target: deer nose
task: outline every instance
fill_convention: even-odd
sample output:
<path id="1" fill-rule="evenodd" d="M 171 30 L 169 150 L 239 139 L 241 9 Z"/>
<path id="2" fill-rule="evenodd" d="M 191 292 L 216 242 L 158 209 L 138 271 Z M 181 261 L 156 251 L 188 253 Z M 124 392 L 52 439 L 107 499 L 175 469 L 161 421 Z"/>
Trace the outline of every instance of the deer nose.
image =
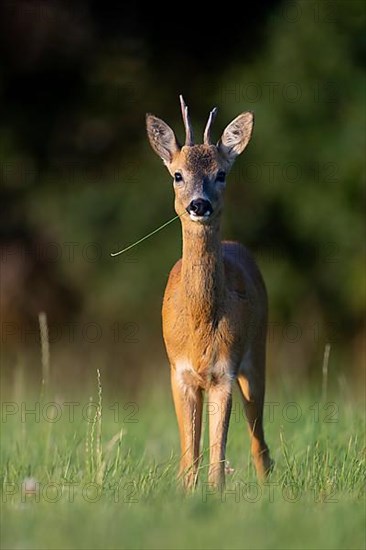
<path id="1" fill-rule="evenodd" d="M 186 209 L 189 214 L 192 214 L 196 216 L 205 216 L 207 217 L 211 215 L 213 211 L 212 205 L 211 205 L 210 201 L 203 199 L 198 199 L 192 200 L 188 207 Z"/>

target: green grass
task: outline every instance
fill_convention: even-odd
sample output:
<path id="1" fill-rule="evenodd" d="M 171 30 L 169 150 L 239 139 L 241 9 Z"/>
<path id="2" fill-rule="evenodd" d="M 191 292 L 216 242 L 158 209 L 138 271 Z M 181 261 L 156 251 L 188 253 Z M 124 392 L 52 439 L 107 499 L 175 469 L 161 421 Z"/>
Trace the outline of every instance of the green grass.
<path id="1" fill-rule="evenodd" d="M 31 414 L 25 415 L 25 408 L 34 408 L 35 398 L 4 399 L 2 421 L 1 474 L 3 487 L 1 545 L 3 549 L 124 548 L 180 548 L 321 549 L 360 549 L 365 547 L 365 513 L 364 412 L 361 404 L 347 402 L 339 396 L 332 396 L 333 404 L 324 406 L 302 393 L 271 400 L 266 409 L 266 433 L 276 466 L 268 485 L 260 487 L 256 481 L 249 454 L 249 443 L 240 403 L 235 399 L 229 435 L 227 456 L 234 471 L 227 479 L 227 490 L 223 495 L 213 494 L 205 483 L 207 472 L 207 425 L 204 432 L 203 457 L 199 485 L 194 493 L 184 496 L 175 478 L 178 464 L 178 437 L 169 389 L 159 387 L 133 402 L 129 399 L 111 400 L 96 386 L 93 407 L 87 412 L 89 396 L 80 390 L 78 406 L 63 405 L 72 398 L 43 397 L 39 404 L 39 417 Z M 46 405 L 56 401 L 56 406 Z"/>

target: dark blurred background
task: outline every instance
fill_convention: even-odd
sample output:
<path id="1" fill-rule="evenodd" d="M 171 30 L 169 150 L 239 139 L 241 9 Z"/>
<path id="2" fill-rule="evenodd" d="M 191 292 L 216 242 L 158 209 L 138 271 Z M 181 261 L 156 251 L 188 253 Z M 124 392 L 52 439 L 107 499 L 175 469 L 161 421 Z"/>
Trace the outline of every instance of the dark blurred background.
<path id="1" fill-rule="evenodd" d="M 161 336 L 160 307 L 167 276 L 181 249 L 179 221 L 125 255 L 112 259 L 109 254 L 144 235 L 174 216 L 171 178 L 147 144 L 144 116 L 150 111 L 167 121 L 183 136 L 177 94 L 184 93 L 198 137 L 211 108 L 217 104 L 216 138 L 231 119 L 244 110 L 254 110 L 256 122 L 252 142 L 234 169 L 228 183 L 224 228 L 225 238 L 243 241 L 254 253 L 266 279 L 270 300 L 270 323 L 268 335 L 268 375 L 279 384 L 320 379 L 325 344 L 331 343 L 329 375 L 336 385 L 361 381 L 365 354 L 364 190 L 365 116 L 365 4 L 362 0 L 328 1 L 266 1 L 246 3 L 242 10 L 208 7 L 200 13 L 188 6 L 169 23 L 153 2 L 143 7 L 133 3 L 114 4 L 83 0 L 63 1 L 2 1 L 0 9 L 0 124 L 1 212 L 0 216 L 2 367 L 5 378 L 11 381 L 19 367 L 26 371 L 27 380 L 40 379 L 38 313 L 47 312 L 54 384 L 83 383 L 102 366 L 105 384 L 138 386 L 148 370 L 156 376 L 168 368 Z"/>

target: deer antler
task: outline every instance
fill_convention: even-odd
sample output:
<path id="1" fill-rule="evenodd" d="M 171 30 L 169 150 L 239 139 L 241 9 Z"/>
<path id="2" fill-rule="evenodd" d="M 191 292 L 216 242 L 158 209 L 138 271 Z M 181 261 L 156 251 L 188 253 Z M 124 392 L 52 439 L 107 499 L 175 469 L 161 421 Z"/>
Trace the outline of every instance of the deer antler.
<path id="1" fill-rule="evenodd" d="M 209 145 L 211 144 L 211 128 L 214 121 L 216 117 L 217 112 L 217 108 L 215 106 L 210 112 L 208 120 L 205 128 L 204 135 L 204 144 Z"/>
<path id="2" fill-rule="evenodd" d="M 193 130 L 190 121 L 188 113 L 188 108 L 186 105 L 182 95 L 179 96 L 180 100 L 181 108 L 185 129 L 186 134 L 185 145 L 190 146 L 194 145 Z"/>

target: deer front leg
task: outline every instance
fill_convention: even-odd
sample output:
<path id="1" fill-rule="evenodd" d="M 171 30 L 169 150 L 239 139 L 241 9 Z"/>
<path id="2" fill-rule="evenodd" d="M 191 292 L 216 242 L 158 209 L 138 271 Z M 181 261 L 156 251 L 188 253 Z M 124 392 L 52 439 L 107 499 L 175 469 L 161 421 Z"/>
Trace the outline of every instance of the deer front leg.
<path id="1" fill-rule="evenodd" d="M 196 486 L 200 452 L 200 445 L 202 418 L 202 409 L 203 405 L 202 392 L 199 388 L 186 386 L 182 381 L 180 375 L 172 368 L 171 375 L 171 380 L 173 397 L 180 435 L 181 451 L 181 456 L 179 472 L 179 476 L 182 480 L 185 489 L 190 489 Z"/>
<path id="2" fill-rule="evenodd" d="M 209 412 L 210 463 L 209 468 L 208 481 L 221 490 L 225 483 L 225 454 L 227 438 L 232 402 L 232 385 L 230 380 L 210 387 L 208 392 Z"/>

